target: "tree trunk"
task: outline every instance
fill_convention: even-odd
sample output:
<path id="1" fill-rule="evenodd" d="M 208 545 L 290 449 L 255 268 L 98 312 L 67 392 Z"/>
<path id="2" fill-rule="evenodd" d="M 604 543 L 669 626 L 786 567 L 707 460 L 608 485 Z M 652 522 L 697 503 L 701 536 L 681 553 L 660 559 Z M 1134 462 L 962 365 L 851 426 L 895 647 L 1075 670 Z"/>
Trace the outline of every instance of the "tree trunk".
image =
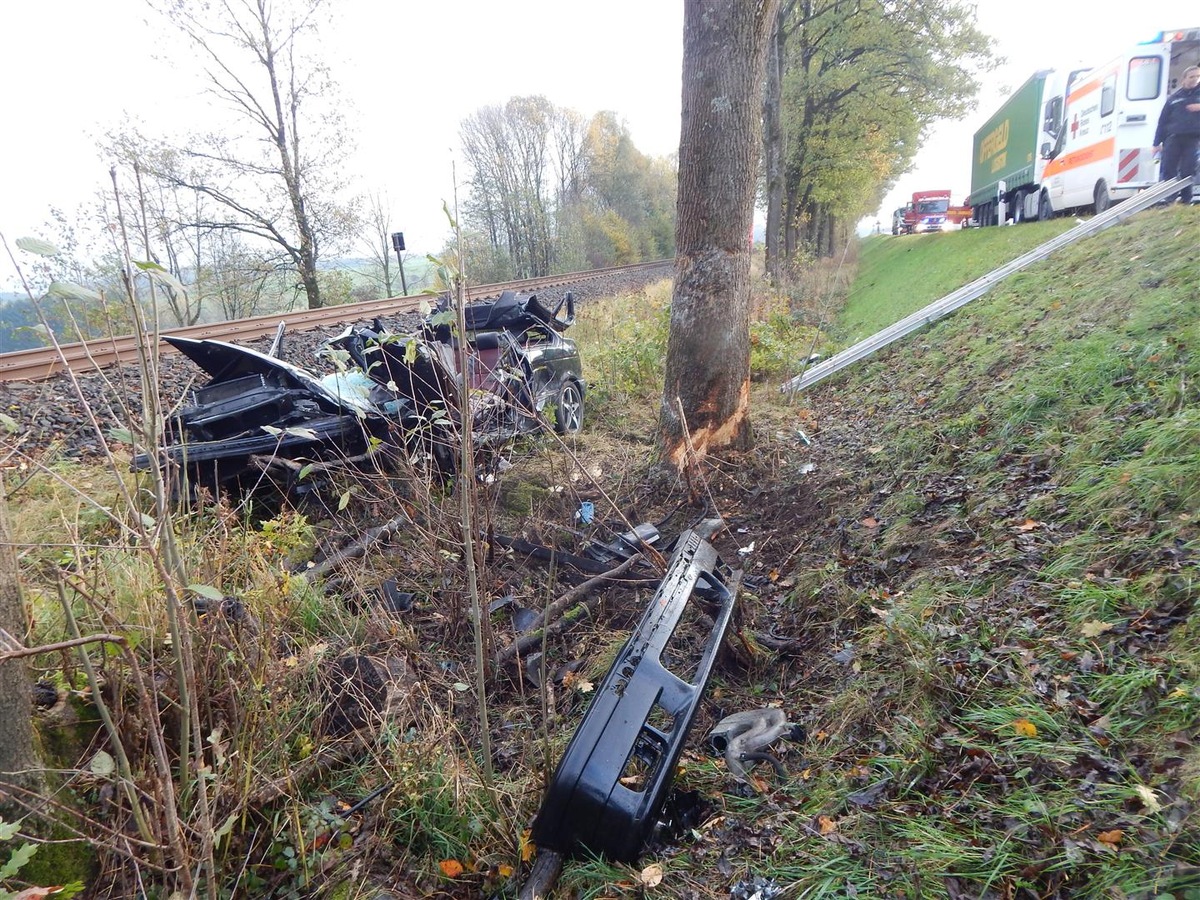
<path id="1" fill-rule="evenodd" d="M 660 450 L 677 468 L 687 464 L 687 432 L 698 457 L 718 448 L 747 448 L 752 440 L 749 417 L 749 241 L 761 138 L 761 107 L 766 50 L 779 0 L 685 0 L 683 95 L 677 212 L 677 252 L 660 426 Z"/>
<path id="2" fill-rule="evenodd" d="M 0 816 L 10 819 L 21 812 L 10 796 L 10 788 L 16 786 L 35 790 L 40 784 L 40 769 L 33 745 L 31 682 L 25 658 L 0 661 Z M 17 557 L 12 542 L 4 487 L 0 475 L 0 630 L 24 645 L 27 640 L 26 615 L 19 585 Z M 0 633 L 0 647 L 9 641 Z"/>
<path id="3" fill-rule="evenodd" d="M 763 111 L 764 140 L 763 144 L 766 206 L 765 245 L 765 264 L 768 277 L 777 284 L 781 271 L 781 231 L 784 182 L 783 165 L 785 156 L 784 135 L 782 124 L 782 79 L 786 33 L 784 19 L 786 6 L 781 6 L 777 14 L 767 53 Z"/>
<path id="4" fill-rule="evenodd" d="M 270 10 L 264 0 L 257 0 L 256 11 L 262 34 L 261 62 L 266 72 L 274 105 L 274 120 L 269 124 L 280 159 L 280 169 L 292 210 L 299 246 L 294 253 L 310 310 L 323 307 L 317 275 L 317 241 L 306 207 L 304 187 L 302 183 L 303 163 L 301 155 L 298 116 L 299 99 L 294 88 L 288 92 L 288 105 L 286 116 L 276 63 L 276 50 L 270 24 Z"/>

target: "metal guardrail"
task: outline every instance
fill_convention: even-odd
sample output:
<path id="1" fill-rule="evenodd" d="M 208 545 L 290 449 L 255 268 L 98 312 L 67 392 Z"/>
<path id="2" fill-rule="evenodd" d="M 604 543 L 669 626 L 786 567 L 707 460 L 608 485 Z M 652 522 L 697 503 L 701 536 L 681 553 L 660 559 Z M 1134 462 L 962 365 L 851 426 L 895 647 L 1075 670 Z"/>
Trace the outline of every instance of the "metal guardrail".
<path id="1" fill-rule="evenodd" d="M 1192 179 L 1185 177 L 1160 184 L 1116 205 L 963 287 L 939 299 L 888 327 L 821 362 L 783 384 L 780 391 L 793 392 L 809 387 L 898 340 L 936 321 L 986 293 L 993 285 L 1014 273 L 1047 257 L 1057 250 L 1082 238 L 1096 233 L 1145 209 L 1185 187 Z"/>

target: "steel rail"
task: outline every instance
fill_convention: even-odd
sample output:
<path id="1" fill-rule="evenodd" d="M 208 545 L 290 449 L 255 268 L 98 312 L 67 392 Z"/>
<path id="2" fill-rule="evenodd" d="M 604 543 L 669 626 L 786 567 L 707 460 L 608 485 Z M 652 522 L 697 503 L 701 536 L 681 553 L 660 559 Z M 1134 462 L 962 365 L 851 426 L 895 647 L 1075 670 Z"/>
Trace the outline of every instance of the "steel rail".
<path id="1" fill-rule="evenodd" d="M 936 321 L 986 293 L 993 285 L 1014 273 L 1047 257 L 1057 250 L 1119 222 L 1151 206 L 1187 185 L 1191 178 L 1185 177 L 1168 182 L 1164 182 L 1116 205 L 998 268 L 812 367 L 786 382 L 779 388 L 783 392 L 794 392 L 809 387 L 898 340 Z"/>
<path id="2" fill-rule="evenodd" d="M 158 336 L 181 336 L 196 339 L 227 339 L 244 341 L 275 334 L 282 323 L 292 330 L 304 330 L 384 316 L 417 311 L 423 302 L 432 300 L 431 295 L 419 294 L 312 309 L 298 310 L 237 320 L 158 330 Z M 138 335 L 125 335 L 61 344 L 58 349 L 48 347 L 0 354 L 0 381 L 30 381 L 43 380 L 69 368 L 73 371 L 87 371 L 115 364 L 133 364 L 137 362 Z M 470 287 L 466 291 L 467 301 L 487 299 L 507 290 L 527 291 L 593 280 L 614 274 L 634 272 L 667 266 L 672 260 L 659 261 Z M 163 343 L 158 349 L 162 353 L 178 352 Z"/>

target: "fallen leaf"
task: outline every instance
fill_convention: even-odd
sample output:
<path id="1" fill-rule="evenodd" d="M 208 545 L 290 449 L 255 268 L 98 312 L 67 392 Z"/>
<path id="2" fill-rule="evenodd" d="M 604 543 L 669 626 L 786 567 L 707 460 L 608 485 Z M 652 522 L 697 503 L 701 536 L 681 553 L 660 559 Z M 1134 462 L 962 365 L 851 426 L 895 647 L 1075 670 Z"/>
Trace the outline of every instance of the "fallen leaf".
<path id="1" fill-rule="evenodd" d="M 1102 843 L 1115 847 L 1120 844 L 1123 838 L 1123 830 L 1119 829 L 1114 829 L 1102 832 L 1097 835 L 1097 839 Z"/>
<path id="2" fill-rule="evenodd" d="M 507 864 L 500 864 L 497 868 L 497 872 L 501 877 L 506 879 L 511 878 L 514 873 L 514 867 Z"/>
<path id="3" fill-rule="evenodd" d="M 875 528 L 879 525 L 878 520 L 873 517 L 867 517 L 860 522 L 865 527 L 871 529 Z"/>
<path id="4" fill-rule="evenodd" d="M 521 861 L 527 863 L 532 860 L 536 852 L 536 845 L 531 841 L 531 829 L 526 829 L 521 833 L 519 841 Z"/>
<path id="5" fill-rule="evenodd" d="M 1037 521 L 1032 519 L 1026 519 L 1021 525 L 1016 526 L 1016 530 L 1027 532 L 1041 527 L 1043 523 Z"/>
<path id="6" fill-rule="evenodd" d="M 1115 625 L 1098 620 L 1092 620 L 1084 623 L 1081 627 L 1081 632 L 1085 637 L 1094 638 L 1112 629 Z"/>
<path id="7" fill-rule="evenodd" d="M 837 832 L 837 822 L 830 817 L 822 815 L 818 817 L 818 824 L 821 835 L 827 835 Z"/>
<path id="8" fill-rule="evenodd" d="M 99 750 L 92 759 L 89 767 L 91 772 L 96 775 L 102 777 L 106 777 L 112 774 L 115 770 L 116 766 L 114 758 L 104 750 Z"/>
<path id="9" fill-rule="evenodd" d="M 639 874 L 639 880 L 642 885 L 646 887 L 654 887 L 662 882 L 664 874 L 662 866 L 656 863 L 646 866 Z"/>
<path id="10" fill-rule="evenodd" d="M 457 877 L 463 873 L 464 867 L 462 863 L 455 859 L 446 859 L 439 862 L 439 866 L 446 877 L 452 879 Z"/>
<path id="11" fill-rule="evenodd" d="M 1142 801 L 1145 808 L 1154 813 L 1161 811 L 1162 807 L 1154 790 L 1144 785 L 1138 785 L 1135 789 Z"/>
<path id="12" fill-rule="evenodd" d="M 1038 733 L 1036 725 L 1027 719 L 1021 718 L 1013 721 L 1012 726 L 1017 733 L 1026 737 L 1036 737 Z"/>

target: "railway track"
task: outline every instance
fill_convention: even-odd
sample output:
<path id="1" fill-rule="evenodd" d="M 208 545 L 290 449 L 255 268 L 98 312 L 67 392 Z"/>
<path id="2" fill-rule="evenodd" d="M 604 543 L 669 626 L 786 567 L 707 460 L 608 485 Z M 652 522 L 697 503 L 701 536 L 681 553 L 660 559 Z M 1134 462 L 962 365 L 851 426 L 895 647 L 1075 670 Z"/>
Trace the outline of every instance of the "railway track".
<path id="1" fill-rule="evenodd" d="M 405 296 L 308 310 L 299 310 L 238 320 L 161 330 L 158 334 L 242 342 L 275 334 L 281 323 L 294 332 L 416 311 L 429 298 L 426 294 Z M 116 364 L 137 363 L 139 335 L 126 335 L 58 345 L 58 349 L 51 347 L 0 354 L 0 381 L 40 381 L 68 369 L 73 372 L 92 371 Z M 467 301 L 490 299 L 505 290 L 532 291 L 595 281 L 618 275 L 629 275 L 669 267 L 671 260 L 662 260 L 630 266 L 613 267 L 511 282 L 475 286 L 467 289 Z M 158 351 L 163 354 L 176 353 L 169 345 L 162 344 Z"/>

